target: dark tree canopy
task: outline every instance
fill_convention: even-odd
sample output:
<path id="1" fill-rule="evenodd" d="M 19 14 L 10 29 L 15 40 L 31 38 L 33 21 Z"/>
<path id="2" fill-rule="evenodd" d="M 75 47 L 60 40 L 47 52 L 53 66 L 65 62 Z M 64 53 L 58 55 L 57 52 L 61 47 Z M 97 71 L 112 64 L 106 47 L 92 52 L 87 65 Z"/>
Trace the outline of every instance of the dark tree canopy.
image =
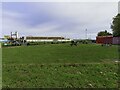
<path id="1" fill-rule="evenodd" d="M 102 31 L 98 33 L 98 36 L 104 36 L 113 35 L 111 33 L 107 32 L 107 30 L 103 31 Z"/>
<path id="2" fill-rule="evenodd" d="M 112 23 L 111 28 L 113 31 L 113 36 L 120 36 L 120 14 L 119 14 L 113 18 L 113 22 Z"/>

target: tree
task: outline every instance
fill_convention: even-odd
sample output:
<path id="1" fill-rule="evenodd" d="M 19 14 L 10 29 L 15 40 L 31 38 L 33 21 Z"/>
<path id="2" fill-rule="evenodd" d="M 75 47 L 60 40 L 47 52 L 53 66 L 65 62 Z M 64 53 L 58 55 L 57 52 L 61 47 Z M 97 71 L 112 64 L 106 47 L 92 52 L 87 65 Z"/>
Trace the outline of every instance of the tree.
<path id="1" fill-rule="evenodd" d="M 113 36 L 120 36 L 120 14 L 119 14 L 113 18 L 113 22 L 112 23 L 111 28 L 113 31 Z"/>
<path id="2" fill-rule="evenodd" d="M 102 31 L 98 33 L 98 36 L 104 36 L 113 35 L 111 33 L 107 32 L 107 30 L 103 31 Z"/>

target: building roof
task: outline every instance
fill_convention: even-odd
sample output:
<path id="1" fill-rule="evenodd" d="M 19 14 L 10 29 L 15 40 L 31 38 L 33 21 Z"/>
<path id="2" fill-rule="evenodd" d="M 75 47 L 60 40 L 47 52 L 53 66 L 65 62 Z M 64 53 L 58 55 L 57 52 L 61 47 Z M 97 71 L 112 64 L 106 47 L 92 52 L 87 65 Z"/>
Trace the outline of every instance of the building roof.
<path id="1" fill-rule="evenodd" d="M 63 37 L 26 37 L 26 39 L 66 39 Z"/>

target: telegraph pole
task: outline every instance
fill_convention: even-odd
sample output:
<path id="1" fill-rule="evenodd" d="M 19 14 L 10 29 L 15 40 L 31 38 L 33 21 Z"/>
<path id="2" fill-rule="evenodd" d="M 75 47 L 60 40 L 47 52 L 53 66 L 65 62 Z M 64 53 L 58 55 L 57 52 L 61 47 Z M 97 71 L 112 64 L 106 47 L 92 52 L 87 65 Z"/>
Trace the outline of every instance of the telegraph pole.
<path id="1" fill-rule="evenodd" d="M 87 29 L 85 29 L 85 36 L 87 40 Z"/>

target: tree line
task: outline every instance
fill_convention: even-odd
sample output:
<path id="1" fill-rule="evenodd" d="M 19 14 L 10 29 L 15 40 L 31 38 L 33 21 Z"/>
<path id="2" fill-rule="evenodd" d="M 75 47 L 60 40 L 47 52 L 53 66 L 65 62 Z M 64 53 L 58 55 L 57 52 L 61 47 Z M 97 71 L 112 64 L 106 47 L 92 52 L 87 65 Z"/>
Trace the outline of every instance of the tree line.
<path id="1" fill-rule="evenodd" d="M 113 19 L 112 23 L 111 28 L 113 32 L 114 33 L 107 32 L 107 30 L 98 32 L 98 35 L 96 36 L 105 36 L 114 35 L 112 36 L 116 37 L 120 36 L 120 14 L 117 14 Z"/>

